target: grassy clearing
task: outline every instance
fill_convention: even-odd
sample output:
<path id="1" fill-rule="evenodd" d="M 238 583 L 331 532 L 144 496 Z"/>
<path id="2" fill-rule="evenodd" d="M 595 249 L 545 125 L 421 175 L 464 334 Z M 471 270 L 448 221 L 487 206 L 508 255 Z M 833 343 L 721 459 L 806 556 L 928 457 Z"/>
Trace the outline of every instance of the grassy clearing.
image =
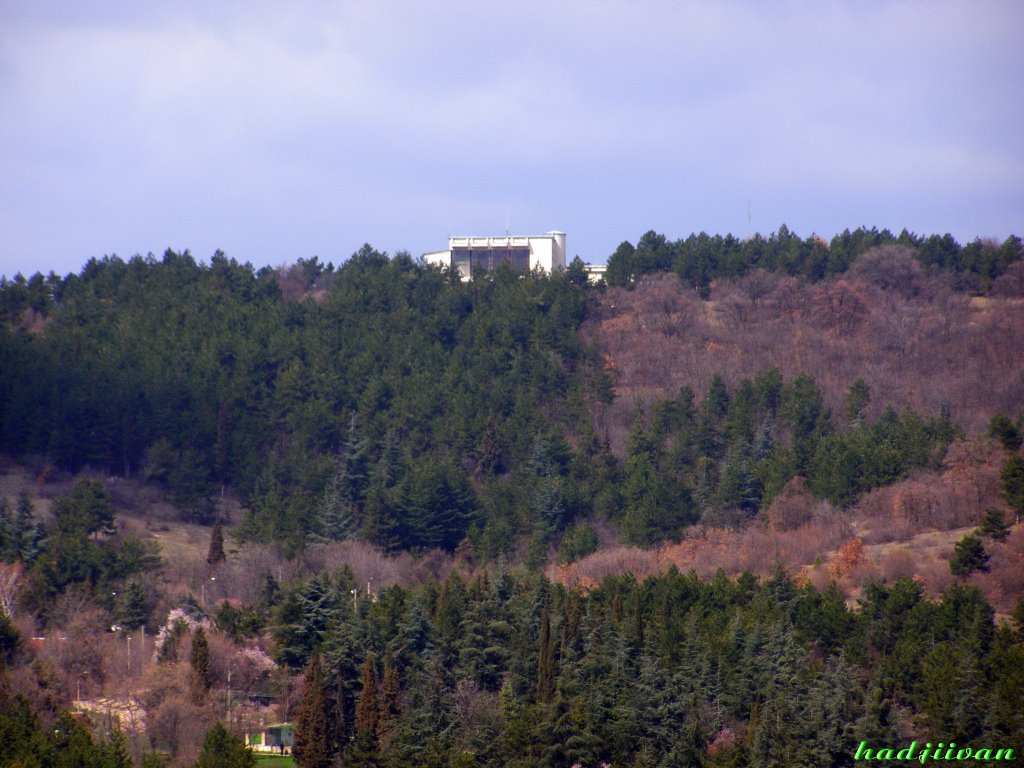
<path id="1" fill-rule="evenodd" d="M 255 755 L 258 768 L 282 768 L 286 767 L 291 768 L 295 765 L 293 758 L 289 755 L 280 755 L 258 754 Z"/>

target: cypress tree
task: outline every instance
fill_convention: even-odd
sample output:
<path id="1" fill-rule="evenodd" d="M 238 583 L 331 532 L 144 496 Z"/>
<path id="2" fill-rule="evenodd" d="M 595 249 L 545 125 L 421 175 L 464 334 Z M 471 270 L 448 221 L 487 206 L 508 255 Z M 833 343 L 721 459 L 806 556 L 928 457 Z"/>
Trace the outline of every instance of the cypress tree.
<path id="1" fill-rule="evenodd" d="M 207 558 L 208 565 L 212 568 L 225 561 L 226 557 L 224 549 L 224 538 L 221 524 L 218 521 L 214 526 L 211 535 Z"/>
<path id="2" fill-rule="evenodd" d="M 380 719 L 380 712 L 377 689 L 375 664 L 372 654 L 368 654 L 361 668 L 361 678 L 362 688 L 355 712 L 355 740 L 345 765 L 355 768 L 369 768 L 380 765 L 378 734 Z"/>
<path id="3" fill-rule="evenodd" d="M 195 701 L 201 703 L 210 689 L 212 682 L 212 674 L 209 644 L 204 629 L 200 625 L 193 635 L 191 647 L 190 660 L 192 675 L 192 690 Z"/>
<path id="4" fill-rule="evenodd" d="M 305 674 L 303 693 L 296 720 L 293 753 L 297 765 L 301 768 L 328 768 L 332 761 L 324 681 L 319 653 L 314 650 Z"/>
<path id="5" fill-rule="evenodd" d="M 398 669 L 389 657 L 385 659 L 384 670 L 381 687 L 380 718 L 378 725 L 378 734 L 383 737 L 390 732 L 393 722 L 400 713 L 400 683 Z"/>
<path id="6" fill-rule="evenodd" d="M 357 734 L 361 731 L 371 734 L 377 734 L 380 712 L 378 700 L 375 665 L 372 654 L 368 654 L 361 668 L 360 674 L 362 687 L 360 697 L 356 707 L 355 716 L 355 727 Z"/>

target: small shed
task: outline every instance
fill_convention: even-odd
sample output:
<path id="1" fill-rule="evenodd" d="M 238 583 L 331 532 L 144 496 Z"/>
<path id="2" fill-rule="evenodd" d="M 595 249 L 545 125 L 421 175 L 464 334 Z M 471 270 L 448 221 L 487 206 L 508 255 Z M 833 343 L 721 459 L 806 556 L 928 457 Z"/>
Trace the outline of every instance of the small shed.
<path id="1" fill-rule="evenodd" d="M 287 722 L 268 725 L 259 730 L 247 734 L 246 739 L 248 745 L 254 752 L 265 753 L 290 754 L 294 743 L 294 723 Z"/>

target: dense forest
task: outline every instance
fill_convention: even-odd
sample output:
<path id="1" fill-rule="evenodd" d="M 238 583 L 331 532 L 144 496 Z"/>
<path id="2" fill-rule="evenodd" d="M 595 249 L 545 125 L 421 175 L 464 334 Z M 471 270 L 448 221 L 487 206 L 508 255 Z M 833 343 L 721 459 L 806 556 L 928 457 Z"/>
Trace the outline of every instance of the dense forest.
<path id="1" fill-rule="evenodd" d="M 20 745 L 0 765 L 242 765 L 251 759 L 237 741 L 246 707 L 231 720 L 231 684 L 272 700 L 278 717 L 296 719 L 299 765 L 504 765 L 771 766 L 850 765 L 861 739 L 881 747 L 914 737 L 1019 748 L 1024 745 L 1024 601 L 1001 625 L 970 574 L 987 572 L 989 554 L 1011 563 L 1022 533 L 1008 522 L 1024 510 L 1022 371 L 1013 349 L 1021 315 L 969 317 L 968 301 L 1024 296 L 1024 250 L 1018 237 L 997 243 L 864 230 L 802 240 L 784 227 L 766 239 L 696 235 L 673 243 L 652 232 L 610 257 L 606 285 L 590 285 L 580 262 L 554 275 L 498 270 L 467 283 L 400 253 L 392 257 L 366 246 L 338 267 L 315 258 L 261 271 L 217 253 L 206 264 L 185 253 L 91 260 L 79 274 L 4 278 L 0 284 L 0 452 L 36 479 L 36 496 L 0 497 L 0 695 L 0 742 Z M 676 570 L 607 576 L 578 589 L 552 580 L 552 567 L 580 562 L 610 544 L 662 550 L 697 531 L 785 531 L 833 517 L 849 539 L 848 514 L 897 484 L 953 471 L 946 452 L 967 438 L 985 440 L 999 494 L 976 492 L 978 531 L 961 539 L 950 564 L 956 583 L 930 595 L 918 580 L 866 579 L 855 585 L 858 607 L 842 589 L 775 568 L 706 580 Z M 176 580 L 155 541 L 124 527 L 112 495 L 120 482 L 147 489 L 185 525 L 210 527 L 210 549 L 198 575 Z M 147 691 L 145 738 L 60 717 L 81 679 L 97 690 L 119 685 Z M 972 381 L 930 396 L 922 385 L 996 325 L 1010 342 L 971 350 L 997 377 L 987 398 Z M 112 624 L 110 649 L 127 636 L 127 675 L 105 666 L 102 640 L 91 655 L 33 649 L 27 631 L 69 635 Z M 355 563 L 362 546 L 420 575 L 370 583 Z M 131 639 L 138 630 L 157 660 L 132 672 Z M 226 698 L 228 729 L 188 734 L 185 720 L 210 724 Z M 793 338 L 790 355 L 756 339 L 752 326 Z M 244 685 L 237 680 L 253 653 L 267 661 Z M 853 354 L 851 338 L 876 342 Z"/>

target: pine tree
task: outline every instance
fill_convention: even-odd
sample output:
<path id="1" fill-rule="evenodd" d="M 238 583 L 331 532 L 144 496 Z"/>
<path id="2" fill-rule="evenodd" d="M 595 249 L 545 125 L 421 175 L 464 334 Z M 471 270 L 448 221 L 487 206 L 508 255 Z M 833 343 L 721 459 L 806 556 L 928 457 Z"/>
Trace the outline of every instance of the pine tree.
<path id="1" fill-rule="evenodd" d="M 538 661 L 537 696 L 538 703 L 546 704 L 553 701 L 555 692 L 555 644 L 552 636 L 549 610 L 546 606 L 542 611 L 540 630 Z"/>
<path id="2" fill-rule="evenodd" d="M 326 697 L 320 655 L 314 650 L 305 674 L 302 700 L 299 706 L 296 722 L 293 753 L 297 765 L 301 768 L 328 768 L 332 762 Z"/>
<path id="3" fill-rule="evenodd" d="M 1019 524 L 1021 514 L 1024 513 L 1024 458 L 1016 454 L 1012 454 L 1008 458 L 1003 467 L 1000 474 L 1000 493 L 1016 515 L 1016 520 Z"/>
<path id="4" fill-rule="evenodd" d="M 999 412 L 992 417 L 989 426 L 988 435 L 1001 443 L 1006 450 L 1013 452 L 1017 451 L 1021 446 L 1024 441 L 1020 432 L 1010 419 L 1005 413 Z"/>
<path id="5" fill-rule="evenodd" d="M 120 599 L 115 611 L 118 622 L 126 631 L 131 631 L 145 625 L 148 621 L 151 607 L 149 599 L 143 586 L 139 581 L 133 579 L 127 583 L 121 594 Z"/>
<path id="6" fill-rule="evenodd" d="M 347 477 L 343 469 L 339 469 L 330 479 L 318 503 L 316 511 L 317 533 L 316 538 L 326 541 L 339 541 L 349 538 L 356 529 L 356 517 L 349 491 Z"/>
<path id="7" fill-rule="evenodd" d="M 209 644 L 204 630 L 202 626 L 196 628 L 192 640 L 190 656 L 190 662 L 192 673 L 192 691 L 194 700 L 198 703 L 202 702 L 205 698 L 212 685 L 212 674 Z"/>
<path id="8" fill-rule="evenodd" d="M 221 722 L 217 722 L 207 733 L 204 739 L 202 750 L 193 768 L 255 768 L 256 764 L 255 756 L 246 746 L 242 738 L 232 735 Z"/>
<path id="9" fill-rule="evenodd" d="M 949 562 L 951 571 L 954 575 L 967 576 L 975 571 L 987 571 L 989 556 L 985 550 L 982 542 L 977 536 L 967 535 L 956 543 L 953 555 Z"/>
<path id="10" fill-rule="evenodd" d="M 995 507 L 990 507 L 985 510 L 985 514 L 981 524 L 976 532 L 980 536 L 985 536 L 993 539 L 997 541 L 1003 541 L 1009 536 L 1010 528 L 1005 519 L 1002 511 Z"/>
<path id="11" fill-rule="evenodd" d="M 107 742 L 100 746 L 102 768 L 133 768 L 134 765 L 129 754 L 127 738 L 122 730 L 115 728 L 111 733 Z"/>
<path id="12" fill-rule="evenodd" d="M 224 538 L 221 524 L 218 521 L 214 526 L 211 535 L 207 558 L 208 565 L 212 568 L 225 561 L 226 557 L 224 549 Z"/>
<path id="13" fill-rule="evenodd" d="M 8 511 L 6 499 L 0 499 L 0 559 L 20 560 L 28 564 L 33 562 L 39 554 L 42 540 L 45 534 L 42 524 L 36 521 L 31 500 L 23 489 L 18 496 L 16 510 L 12 516 Z"/>

